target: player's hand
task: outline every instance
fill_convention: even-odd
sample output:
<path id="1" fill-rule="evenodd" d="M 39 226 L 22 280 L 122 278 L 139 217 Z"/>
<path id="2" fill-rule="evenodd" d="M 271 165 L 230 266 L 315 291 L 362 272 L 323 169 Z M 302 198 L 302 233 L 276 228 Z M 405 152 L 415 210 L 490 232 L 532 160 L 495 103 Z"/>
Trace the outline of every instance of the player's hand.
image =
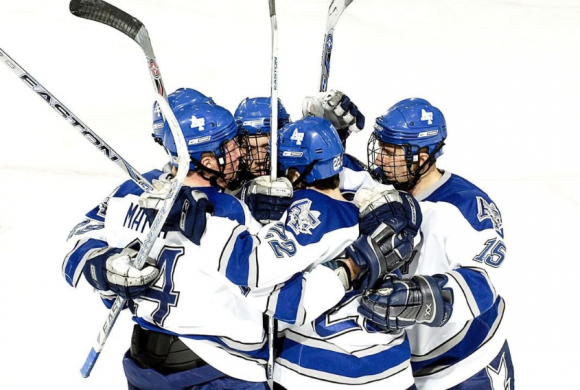
<path id="1" fill-rule="evenodd" d="M 380 185 L 372 189 L 366 188 L 359 189 L 355 195 L 354 200 L 355 205 L 359 208 L 359 226 L 361 234 L 369 234 L 375 230 L 381 223 L 385 223 L 395 230 L 405 229 L 408 234 L 414 237 L 418 234 L 422 220 L 422 214 L 419 204 L 416 199 L 406 192 L 395 190 L 391 185 Z M 414 246 L 418 245 L 419 241 L 415 241 Z"/>
<path id="2" fill-rule="evenodd" d="M 102 291 L 112 291 L 118 295 L 126 299 L 134 299 L 141 295 L 156 281 L 159 276 L 159 270 L 155 266 L 155 259 L 148 258 L 144 267 L 140 270 L 130 264 L 133 258 L 137 257 L 138 251 L 128 248 L 118 248 L 106 247 L 95 253 L 93 257 L 89 258 L 83 268 L 83 272 L 88 282 L 95 288 Z"/>
<path id="3" fill-rule="evenodd" d="M 379 287 L 365 292 L 358 310 L 370 323 L 370 329 L 377 329 L 387 332 L 397 331 L 418 324 L 422 324 L 432 327 L 440 327 L 447 323 L 452 314 L 453 302 L 453 291 L 445 286 L 448 280 L 447 276 L 439 274 L 431 276 L 416 276 L 410 279 L 400 279 L 393 275 L 388 275 Z"/>
<path id="4" fill-rule="evenodd" d="M 249 208 L 254 218 L 264 224 L 279 220 L 283 214 L 292 203 L 293 191 L 292 185 L 288 179 L 282 177 L 272 181 L 269 176 L 261 176 L 245 184 L 240 193 L 240 198 Z"/>
<path id="5" fill-rule="evenodd" d="M 404 225 L 398 225 L 394 228 L 382 222 L 371 235 L 362 235 L 349 246 L 346 250 L 346 254 L 355 264 L 359 271 L 353 278 L 352 287 L 358 290 L 365 290 L 371 288 L 385 275 L 399 268 L 407 263 L 412 259 L 414 246 L 413 241 L 413 236 L 404 229 Z"/>
<path id="6" fill-rule="evenodd" d="M 346 130 L 348 133 L 361 131 L 364 127 L 365 121 L 364 115 L 359 111 L 357 106 L 353 103 L 347 95 L 340 91 L 332 91 L 323 92 L 313 96 L 306 97 L 303 101 L 303 107 L 302 111 L 304 116 L 314 116 L 324 118 L 331 122 L 337 131 Z"/>

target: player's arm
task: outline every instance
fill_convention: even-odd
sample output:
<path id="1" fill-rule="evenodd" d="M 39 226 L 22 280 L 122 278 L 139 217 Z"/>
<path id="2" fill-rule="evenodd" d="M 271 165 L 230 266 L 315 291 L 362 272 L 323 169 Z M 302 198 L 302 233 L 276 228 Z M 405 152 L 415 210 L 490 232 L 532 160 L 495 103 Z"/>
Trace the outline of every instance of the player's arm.
<path id="1" fill-rule="evenodd" d="M 421 204 L 427 207 L 435 207 L 437 221 L 431 218 L 431 229 L 442 231 L 442 239 L 445 244 L 443 253 L 428 253 L 424 261 L 435 262 L 440 261 L 443 268 L 452 267 L 451 271 L 433 275 L 417 275 L 411 278 L 386 281 L 380 292 L 373 292 L 364 298 L 361 313 L 381 328 L 393 330 L 406 327 L 419 323 L 430 326 L 440 326 L 448 322 L 463 323 L 472 320 L 492 307 L 498 295 L 493 280 L 505 258 L 505 247 L 501 223 L 494 225 L 489 221 L 474 219 L 470 221 L 458 208 L 448 203 L 440 202 L 436 204 Z M 429 308 L 429 319 L 420 317 Z"/>
<path id="2" fill-rule="evenodd" d="M 67 250 L 67 254 L 64 259 L 62 267 L 62 273 L 64 278 L 71 286 L 76 287 L 81 276 L 83 268 L 87 260 L 97 251 L 99 251 L 108 246 L 105 234 L 105 220 L 109 198 L 106 199 L 86 214 L 83 220 L 72 229 L 68 237 L 66 245 Z"/>
<path id="3" fill-rule="evenodd" d="M 299 326 L 312 321 L 320 315 L 334 306 L 343 298 L 345 291 L 343 284 L 338 276 L 329 268 L 322 266 L 317 266 L 311 270 L 298 273 L 286 281 L 271 288 L 263 288 L 246 290 L 246 300 L 253 306 L 266 314 L 286 323 Z"/>
<path id="4" fill-rule="evenodd" d="M 463 310 L 457 312 L 452 321 L 471 320 L 489 309 L 494 303 L 497 297 L 497 276 L 506 254 L 506 248 L 502 237 L 494 231 L 487 230 L 479 232 L 468 231 L 461 235 L 457 235 L 448 239 L 446 243 L 446 251 L 449 260 L 453 267 L 452 271 L 446 273 L 449 279 L 449 284 L 453 289 L 456 297 L 457 307 Z"/>

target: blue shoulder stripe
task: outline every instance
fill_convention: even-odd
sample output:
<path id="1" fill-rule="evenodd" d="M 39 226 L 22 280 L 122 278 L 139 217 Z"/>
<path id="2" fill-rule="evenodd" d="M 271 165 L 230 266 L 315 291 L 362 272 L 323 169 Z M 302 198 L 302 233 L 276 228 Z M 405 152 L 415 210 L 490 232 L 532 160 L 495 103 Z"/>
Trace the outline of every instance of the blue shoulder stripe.
<path id="1" fill-rule="evenodd" d="M 496 204 L 491 200 L 487 194 L 470 182 L 459 176 L 451 174 L 447 181 L 446 181 L 423 200 L 434 202 L 444 202 L 449 203 L 457 207 L 465 218 L 475 230 L 480 231 L 487 229 L 495 229 L 503 238 L 503 227 L 501 214 Z"/>
<path id="2" fill-rule="evenodd" d="M 204 192 L 208 197 L 208 199 L 214 204 L 214 211 L 213 215 L 216 216 L 230 219 L 235 221 L 242 225 L 246 225 L 246 220 L 244 210 L 240 200 L 232 195 L 223 193 L 218 189 L 214 187 L 195 187 L 194 189 Z"/>
<path id="3" fill-rule="evenodd" d="M 343 167 L 346 168 L 350 169 L 357 172 L 366 170 L 366 166 L 359 160 L 353 156 L 347 153 L 343 154 Z"/>
<path id="4" fill-rule="evenodd" d="M 299 190 L 294 193 L 293 203 L 288 210 L 285 225 L 285 230 L 292 231 L 299 244 L 303 246 L 319 242 L 325 235 L 332 231 L 344 228 L 349 228 L 358 225 L 358 210 L 356 206 L 349 202 L 336 200 L 315 190 Z"/>

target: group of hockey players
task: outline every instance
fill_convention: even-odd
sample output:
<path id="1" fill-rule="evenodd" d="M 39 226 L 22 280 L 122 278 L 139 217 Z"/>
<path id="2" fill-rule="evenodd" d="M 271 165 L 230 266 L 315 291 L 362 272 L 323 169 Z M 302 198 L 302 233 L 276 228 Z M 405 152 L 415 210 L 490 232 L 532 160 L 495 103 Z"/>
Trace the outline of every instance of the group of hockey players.
<path id="1" fill-rule="evenodd" d="M 400 100 L 376 120 L 367 147 L 367 165 L 344 152 L 348 136 L 363 129 L 366 118 L 343 92 L 333 91 L 304 98 L 302 118 L 294 122 L 278 100 L 278 137 L 270 138 L 272 99 L 263 97 L 243 99 L 234 114 L 196 90 L 182 87 L 168 97 L 186 142 L 190 158 L 189 173 L 142 270 L 131 265 L 158 209 L 159 198 L 129 181 L 120 185 L 71 231 L 62 270 L 67 283 L 75 287 L 84 278 L 109 307 L 117 296 L 125 298 L 135 322 L 131 345 L 123 359 L 129 389 L 154 390 L 269 389 L 268 359 L 273 359 L 273 388 L 293 390 L 328 389 L 514 389 L 514 372 L 503 324 L 505 304 L 492 283 L 506 255 L 500 211 L 487 194 L 465 179 L 436 167 L 448 132 L 442 111 L 421 98 Z M 157 104 L 153 107 L 153 138 L 166 149 L 170 163 L 143 175 L 162 189 L 177 172 L 177 148 L 168 122 Z M 276 320 L 274 349 L 268 347 L 268 316 Z M 277 141 L 277 164 L 273 167 L 269 149 Z M 277 180 L 270 176 L 271 169 L 277 170 Z"/>

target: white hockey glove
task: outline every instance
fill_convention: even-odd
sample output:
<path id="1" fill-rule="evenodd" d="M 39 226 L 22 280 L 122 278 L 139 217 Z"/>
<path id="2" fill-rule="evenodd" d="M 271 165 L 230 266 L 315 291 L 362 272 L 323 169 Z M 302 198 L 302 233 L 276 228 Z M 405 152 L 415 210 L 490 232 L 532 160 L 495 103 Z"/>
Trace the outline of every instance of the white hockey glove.
<path id="1" fill-rule="evenodd" d="M 269 176 L 261 176 L 245 184 L 240 193 L 240 198 L 249 208 L 254 218 L 264 224 L 279 220 L 283 214 L 292 203 L 293 191 L 292 185 L 288 179 L 283 177 L 278 178 L 273 182 Z"/>
<path id="2" fill-rule="evenodd" d="M 302 107 L 303 116 L 314 116 L 323 118 L 331 122 L 334 127 L 340 132 L 342 130 L 348 130 L 348 133 L 357 132 L 361 131 L 364 127 L 365 119 L 364 115 L 359 111 L 357 106 L 341 91 L 332 91 L 324 92 L 304 98 Z"/>
<path id="3" fill-rule="evenodd" d="M 114 292 L 118 295 L 126 299 L 133 299 L 138 297 L 152 285 L 156 281 L 159 276 L 159 269 L 155 268 L 156 262 L 153 258 L 148 258 L 144 267 L 140 270 L 130 264 L 131 260 L 137 256 L 138 251 L 128 248 L 123 249 L 119 248 L 105 247 L 100 251 L 95 253 L 93 257 L 86 261 L 83 272 L 88 282 L 95 288 L 102 291 L 110 290 Z"/>
<path id="4" fill-rule="evenodd" d="M 154 187 L 154 191 L 150 192 L 151 193 L 145 192 L 140 196 L 139 202 L 139 206 L 145 209 L 160 210 L 168 199 L 171 197 L 171 182 L 166 180 L 158 180 L 154 179 L 152 182 L 152 186 Z"/>

